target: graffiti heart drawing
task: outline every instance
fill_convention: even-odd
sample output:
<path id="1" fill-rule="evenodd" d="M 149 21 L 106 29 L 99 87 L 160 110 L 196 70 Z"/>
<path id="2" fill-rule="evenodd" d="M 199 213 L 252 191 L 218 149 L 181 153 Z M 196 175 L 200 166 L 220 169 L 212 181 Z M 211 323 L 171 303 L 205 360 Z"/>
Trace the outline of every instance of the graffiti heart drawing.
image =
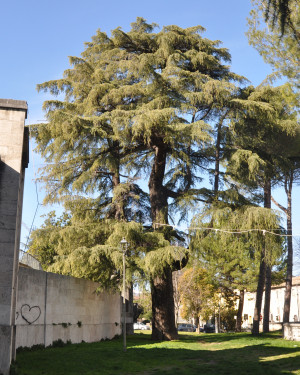
<path id="1" fill-rule="evenodd" d="M 41 310 L 39 306 L 33 306 L 31 308 L 28 304 L 24 304 L 21 308 L 21 315 L 24 320 L 29 324 L 32 324 L 38 320 L 41 314 Z"/>

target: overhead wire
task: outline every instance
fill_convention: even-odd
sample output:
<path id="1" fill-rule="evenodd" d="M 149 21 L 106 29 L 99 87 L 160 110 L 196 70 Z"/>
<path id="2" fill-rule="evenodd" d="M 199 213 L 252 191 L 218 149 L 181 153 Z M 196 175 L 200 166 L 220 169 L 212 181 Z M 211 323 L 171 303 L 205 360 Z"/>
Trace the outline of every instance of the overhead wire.
<path id="1" fill-rule="evenodd" d="M 300 237 L 300 234 L 289 234 L 275 233 L 274 230 L 281 230 L 279 229 L 271 229 L 273 230 L 259 228 L 243 229 L 225 229 L 209 227 L 195 227 L 191 226 L 189 227 L 183 228 L 179 226 L 169 224 L 155 223 L 154 226 L 168 226 L 173 228 L 174 229 L 184 231 L 199 230 L 208 231 L 223 232 L 221 233 L 237 234 L 255 232 L 261 232 L 265 235 L 267 233 L 277 236 L 286 237 Z"/>

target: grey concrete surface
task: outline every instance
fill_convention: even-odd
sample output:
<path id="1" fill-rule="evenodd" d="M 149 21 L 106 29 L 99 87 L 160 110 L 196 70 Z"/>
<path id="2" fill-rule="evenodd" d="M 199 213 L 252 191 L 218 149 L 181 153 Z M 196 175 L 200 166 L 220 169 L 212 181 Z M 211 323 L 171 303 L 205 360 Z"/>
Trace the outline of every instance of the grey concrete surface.
<path id="1" fill-rule="evenodd" d="M 18 256 L 20 241 L 20 235 L 22 208 L 24 177 L 24 171 L 28 158 L 26 154 L 28 138 L 26 141 L 24 128 L 24 124 L 27 112 L 27 103 L 23 101 L 17 101 L 9 99 L 0 99 L 0 373 L 8 375 L 11 361 L 15 356 L 15 314 L 17 281 Z M 26 157 L 26 163 L 22 160 Z"/>
<path id="2" fill-rule="evenodd" d="M 283 326 L 283 337 L 288 340 L 296 341 L 300 341 L 300 322 L 295 322 L 291 323 L 284 323 Z"/>
<path id="3" fill-rule="evenodd" d="M 73 343 L 98 341 L 106 338 L 110 339 L 121 333 L 121 299 L 119 293 L 97 292 L 98 284 L 91 281 L 46 272 L 23 267 L 19 267 L 19 273 L 18 296 L 16 314 L 16 347 L 30 347 L 37 344 L 48 346 L 60 338 L 65 342 L 69 340 Z"/>

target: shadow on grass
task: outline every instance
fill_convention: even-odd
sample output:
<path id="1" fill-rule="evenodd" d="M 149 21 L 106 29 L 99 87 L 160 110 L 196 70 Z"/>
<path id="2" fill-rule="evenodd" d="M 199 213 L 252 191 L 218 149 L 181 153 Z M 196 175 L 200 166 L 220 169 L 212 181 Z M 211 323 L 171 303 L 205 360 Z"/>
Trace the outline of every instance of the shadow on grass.
<path id="1" fill-rule="evenodd" d="M 188 333 L 188 334 L 180 332 L 179 335 L 179 340 L 183 340 L 191 343 L 195 342 L 210 343 L 223 343 L 234 340 L 240 340 L 245 339 L 250 341 L 252 340 L 256 340 L 277 339 L 282 339 L 282 331 L 274 331 L 276 332 L 271 332 L 267 334 L 261 334 L 258 336 L 252 336 L 252 334 L 248 332 L 238 333 L 223 333 L 219 334 L 211 333 L 206 334 L 204 333 L 196 334 L 198 333 Z M 140 332 L 135 334 L 134 337 L 142 339 L 141 340 L 145 339 L 145 335 L 148 338 L 144 345 L 150 344 L 149 345 L 153 344 L 150 338 L 151 334 L 149 333 Z"/>
<path id="2" fill-rule="evenodd" d="M 273 340 L 272 337 L 252 339 L 251 335 L 244 334 L 206 335 L 181 335 L 179 341 L 158 343 L 151 342 L 149 335 L 139 334 L 128 338 L 128 349 L 125 354 L 122 350 L 122 339 L 90 344 L 79 344 L 69 345 L 62 348 L 54 348 L 21 353 L 17 354 L 17 362 L 15 368 L 15 374 L 20 375 L 101 375 L 110 375 L 137 374 L 142 375 L 163 374 L 167 375 L 218 374 L 256 374 L 285 374 L 300 371 L 300 345 L 282 340 Z"/>

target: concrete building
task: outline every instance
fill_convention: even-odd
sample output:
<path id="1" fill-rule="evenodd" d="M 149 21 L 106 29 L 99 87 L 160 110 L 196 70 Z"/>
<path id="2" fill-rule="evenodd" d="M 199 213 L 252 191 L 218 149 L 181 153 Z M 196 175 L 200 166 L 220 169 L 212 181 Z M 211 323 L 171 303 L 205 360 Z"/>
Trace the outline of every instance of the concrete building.
<path id="1" fill-rule="evenodd" d="M 9 371 L 11 360 L 15 358 L 16 341 L 15 343 L 16 331 L 15 320 L 16 310 L 17 276 L 20 241 L 20 235 L 24 180 L 25 169 L 28 163 L 28 133 L 24 127 L 25 121 L 27 114 L 27 102 L 8 99 L 0 99 L 0 373 L 7 375 Z"/>

